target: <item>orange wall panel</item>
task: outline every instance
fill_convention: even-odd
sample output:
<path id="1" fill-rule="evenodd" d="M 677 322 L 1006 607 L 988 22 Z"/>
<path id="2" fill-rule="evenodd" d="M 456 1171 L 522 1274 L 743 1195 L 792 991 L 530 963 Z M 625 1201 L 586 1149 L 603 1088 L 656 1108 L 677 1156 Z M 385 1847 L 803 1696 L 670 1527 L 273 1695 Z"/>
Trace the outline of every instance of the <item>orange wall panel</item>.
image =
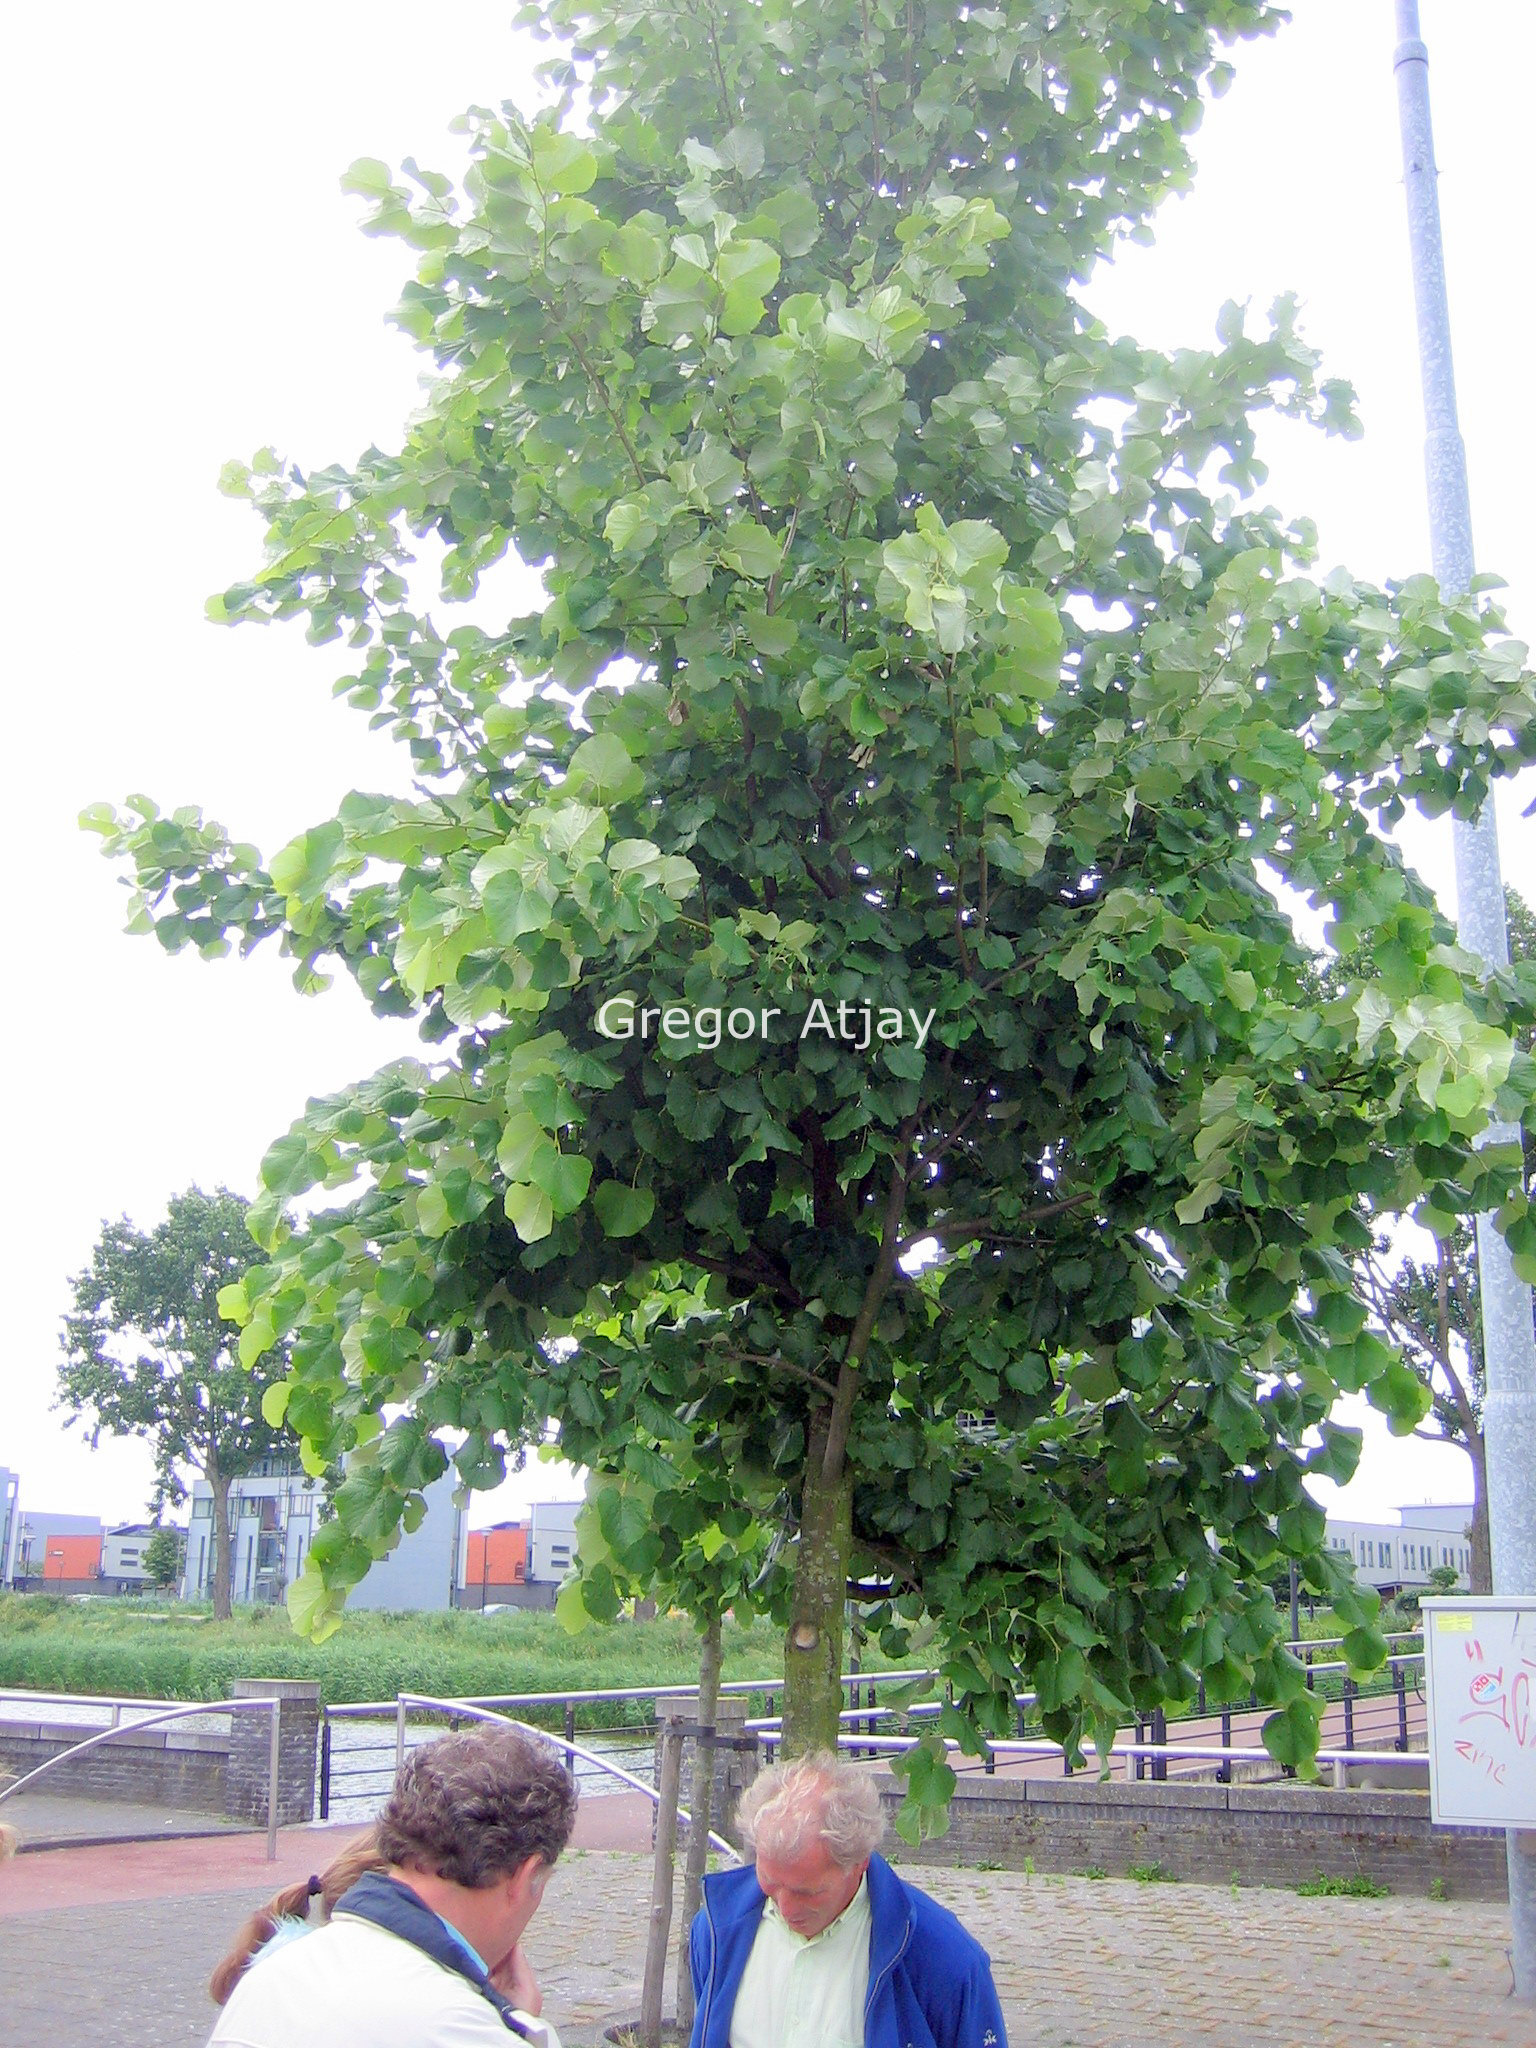
<path id="1" fill-rule="evenodd" d="M 77 1580 L 99 1576 L 103 1544 L 102 1536 L 68 1535 L 47 1537 L 42 1576 L 46 1580 Z"/>
<path id="2" fill-rule="evenodd" d="M 466 1585 L 508 1585 L 522 1582 L 526 1579 L 528 1531 L 526 1525 L 516 1524 L 507 1527 L 471 1532 L 467 1540 Z"/>

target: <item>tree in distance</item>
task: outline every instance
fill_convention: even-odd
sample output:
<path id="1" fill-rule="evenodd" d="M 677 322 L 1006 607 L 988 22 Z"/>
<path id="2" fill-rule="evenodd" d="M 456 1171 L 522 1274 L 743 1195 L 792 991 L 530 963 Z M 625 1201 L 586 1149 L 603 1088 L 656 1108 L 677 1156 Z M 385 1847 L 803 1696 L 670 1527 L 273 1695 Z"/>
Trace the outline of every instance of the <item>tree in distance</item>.
<path id="1" fill-rule="evenodd" d="M 245 1199 L 222 1188 L 209 1195 L 194 1187 L 171 1198 L 166 1218 L 145 1233 L 125 1219 L 104 1225 L 87 1269 L 73 1281 L 74 1310 L 65 1318 L 56 1402 L 90 1429 L 93 1444 L 100 1432 L 148 1440 L 156 1459 L 151 1511 L 187 1498 L 183 1474 L 190 1468 L 205 1477 L 212 1492 L 213 1562 L 210 1588 L 215 1618 L 229 1618 L 232 1564 L 228 1507 L 229 1485 L 282 1443 L 279 1431 L 262 1415 L 263 1394 L 285 1368 L 284 1347 L 265 1354 L 260 1370 L 247 1370 L 238 1357 L 240 1333 L 217 1306 L 220 1290 L 238 1281 L 252 1257 Z M 150 1542 L 146 1563 L 161 1538 L 177 1550 L 175 1532 L 161 1529 Z"/>
<path id="2" fill-rule="evenodd" d="M 1378 1325 L 1423 1382 L 1430 1396 L 1430 1409 L 1415 1434 L 1426 1441 L 1451 1443 L 1467 1451 L 1471 1471 L 1472 1497 L 1466 1532 L 1470 1555 L 1469 1584 L 1474 1596 L 1493 1593 L 1483 1413 L 1486 1385 L 1476 1239 L 1467 1214 L 1453 1211 L 1454 1189 L 1444 1189 L 1438 1205 L 1432 1245 L 1425 1251 L 1403 1250 L 1392 1229 L 1380 1230 L 1356 1264 L 1360 1287 Z M 1536 916 L 1518 892 L 1505 888 L 1506 919 L 1513 977 L 1536 992 Z M 1521 1179 L 1522 1193 L 1529 1199 L 1536 1162 L 1527 1139 Z M 1517 1242 L 1524 1243 L 1531 1224 L 1516 1219 Z M 1533 1049 L 1529 1032 L 1522 1032 L 1519 1043 L 1527 1054 Z"/>
<path id="3" fill-rule="evenodd" d="M 184 1543 L 178 1532 L 172 1528 L 157 1526 L 145 1544 L 142 1561 L 149 1583 L 164 1592 L 176 1587 L 182 1576 L 184 1557 Z"/>
<path id="4" fill-rule="evenodd" d="M 1422 575 L 1382 591 L 1314 568 L 1312 530 L 1261 505 L 1254 417 L 1269 408 L 1353 432 L 1348 389 L 1322 382 L 1285 300 L 1258 327 L 1227 306 L 1213 347 L 1162 355 L 1106 333 L 1074 297 L 1075 282 L 1185 181 L 1202 95 L 1230 76 L 1215 47 L 1272 25 L 1262 0 L 940 6 L 932 0 L 703 0 L 673 9 L 551 0 L 518 19 L 554 41 L 541 112 L 472 111 L 467 179 L 361 161 L 346 182 L 418 257 L 396 315 L 440 373 L 399 452 L 303 470 L 267 451 L 224 477 L 267 523 L 265 567 L 211 602 L 217 620 L 291 619 L 352 652 L 337 689 L 410 753 L 414 796 L 356 794 L 267 861 L 192 810 L 86 814 L 137 882 L 136 925 L 209 953 L 276 937 L 304 990 L 347 971 L 380 1013 L 419 1015 L 426 1054 L 313 1103 L 267 1154 L 252 1222 L 267 1259 L 225 1297 L 250 1357 L 292 1346 L 274 1400 L 316 1459 L 349 1466 L 291 1605 L 317 1634 L 450 1456 L 473 1487 L 547 1430 L 598 1477 L 575 1607 L 603 1618 L 635 1584 L 714 1585 L 784 1623 L 787 1748 L 834 1739 L 849 1586 L 890 1652 L 922 1651 L 953 1695 L 935 1737 L 905 1758 L 909 1829 L 939 1825 L 952 1778 L 938 1742 L 1006 1736 L 1021 1685 L 1071 1754 L 1158 1704 L 1263 1695 L 1272 1753 L 1306 1767 L 1318 1718 L 1266 1584 L 1289 1560 L 1342 1617 L 1352 1665 L 1380 1661 L 1376 1602 L 1328 1555 L 1305 1475 L 1350 1476 L 1360 1437 L 1328 1419 L 1340 1389 L 1361 1390 L 1403 1431 L 1424 1413 L 1421 1381 L 1367 1325 L 1351 1267 L 1374 1213 L 1405 1213 L 1450 1172 L 1472 1202 L 1524 1205 L 1508 1160 L 1473 1148 L 1490 1112 L 1526 1117 L 1536 1071 L 1509 1034 L 1521 991 L 1484 983 L 1384 834 L 1410 804 L 1468 812 L 1535 751 L 1532 682 L 1483 590 L 1451 601 Z M 497 630 L 443 621 L 409 577 L 418 535 L 443 543 L 442 599 L 466 599 L 509 549 L 543 568 L 544 605 Z M 1274 885 L 1326 915 L 1333 947 L 1377 964 L 1325 997 Z M 284 1205 L 318 1188 L 333 1201 L 294 1223 Z"/>

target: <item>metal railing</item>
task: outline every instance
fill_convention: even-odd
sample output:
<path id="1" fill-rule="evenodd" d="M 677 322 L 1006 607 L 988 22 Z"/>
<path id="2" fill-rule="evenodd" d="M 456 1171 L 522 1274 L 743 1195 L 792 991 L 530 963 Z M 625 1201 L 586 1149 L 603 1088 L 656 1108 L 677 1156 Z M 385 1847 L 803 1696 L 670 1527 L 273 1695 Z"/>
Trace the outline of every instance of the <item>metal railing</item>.
<path id="1" fill-rule="evenodd" d="M 697 1686 L 681 1682 L 668 1685 L 592 1689 L 570 1692 L 531 1692 L 471 1695 L 439 1704 L 434 1711 L 465 1715 L 471 1707 L 500 1711 L 515 1708 L 561 1715 L 561 1746 L 574 1765 L 577 1712 L 584 1707 L 627 1702 L 649 1703 L 661 1698 L 697 1696 Z M 384 1765 L 365 1760 L 388 1753 L 389 1741 L 349 1749 L 350 1766 L 337 1767 L 334 1724 L 357 1720 L 394 1721 L 397 1711 L 396 1699 L 325 1706 L 322 1711 L 318 1798 L 319 1819 L 329 1820 L 334 1796 L 348 1797 L 343 1788 L 348 1781 L 375 1780 Z M 876 1688 L 932 1682 L 938 1674 L 928 1669 L 844 1675 L 842 1683 L 855 1701 L 862 1686 L 870 1705 L 846 1710 L 872 1722 L 883 1711 L 873 1706 Z M 762 1695 L 770 1706 L 783 1690 L 783 1677 L 728 1681 L 718 1688 L 723 1696 Z M 656 1734 L 653 1719 L 596 1731 L 606 1735 L 644 1737 Z M 393 1745 L 396 1768 L 401 1758 L 398 1730 Z M 608 1761 L 599 1757 L 594 1761 L 607 1770 Z M 943 1703 L 934 1703 L 928 1711 L 939 1712 Z"/>
<path id="2" fill-rule="evenodd" d="M 33 1705 L 39 1703 L 103 1709 L 110 1709 L 112 1727 L 118 1727 L 122 1711 L 126 1709 L 155 1708 L 165 1707 L 175 1703 L 157 1697 L 67 1693 L 14 1688 L 0 1688 L 0 1709 L 10 1704 Z M 210 1713 L 220 1711 L 217 1704 L 201 1703 L 201 1710 Z"/>
<path id="3" fill-rule="evenodd" d="M 13 1797 L 62 1764 L 115 1739 L 197 1714 L 251 1711 L 268 1712 L 270 1719 L 267 1802 L 267 1861 L 276 1861 L 277 1843 L 280 1743 L 280 1698 L 274 1697 L 184 1704 L 131 1722 L 118 1721 L 60 1752 L 20 1778 L 0 1789 L 0 1803 Z M 54 1696 L 56 1704 L 64 1696 Z"/>
<path id="4" fill-rule="evenodd" d="M 454 1716 L 513 1727 L 613 1775 L 648 1797 L 654 1805 L 660 1805 L 661 1793 L 610 1760 L 516 1718 L 460 1700 L 451 1700 L 404 1692 L 396 1697 L 396 1748 L 398 1761 L 403 1762 L 405 1751 L 405 1725 L 411 1708 L 421 1708 Z M 724 1837 L 711 1830 L 706 1834 L 709 1844 L 740 1861 L 740 1852 Z M 676 1811 L 677 1819 L 692 1824 L 689 1811 L 679 1805 Z"/>
<path id="5" fill-rule="evenodd" d="M 1110 1757 L 1213 1760 L 1274 1764 L 1274 1758 L 1262 1747 L 1117 1740 L 1106 1753 Z M 1345 1787 L 1348 1767 L 1409 1766 L 1424 1767 L 1428 1753 L 1334 1748 L 1318 1749 L 1315 1763 L 1332 1767 L 1336 1787 Z M 999 1740 L 988 1745 L 996 1756 L 1063 1757 L 1061 1745 L 1045 1740 Z M 839 1737 L 839 1747 L 848 1749 L 877 1747 L 884 1753 L 899 1753 L 918 1746 L 923 1738 L 894 1736 Z M 958 1753 L 960 1745 L 952 1739 L 944 1739 L 946 1753 Z"/>
<path id="6" fill-rule="evenodd" d="M 1249 1760 L 1233 1742 L 1233 1720 L 1273 1710 L 1254 1693 L 1247 1701 L 1208 1705 L 1202 1680 L 1191 1712 L 1170 1718 L 1163 1709 L 1133 1717 L 1124 1742 L 1111 1753 L 1131 1758 L 1130 1772 L 1138 1779 L 1166 1780 L 1168 1762 L 1191 1752 L 1218 1761 L 1217 1782 L 1231 1783 L 1233 1762 L 1271 1761 L 1266 1750 Z M 1307 1689 L 1325 1691 L 1325 1712 L 1337 1705 L 1342 1713 L 1344 1739 L 1338 1753 L 1353 1756 L 1361 1742 L 1376 1736 L 1390 1739 L 1390 1750 L 1369 1751 L 1374 1757 L 1408 1751 L 1416 1729 L 1410 1728 L 1409 1694 L 1410 1672 L 1423 1665 L 1423 1651 L 1396 1651 L 1389 1656 L 1381 1682 L 1359 1685 L 1342 1659 L 1307 1663 Z M 898 1710 L 878 1706 L 872 1694 L 866 1707 L 844 1709 L 838 1718 L 845 1731 L 839 1746 L 874 1757 L 887 1747 L 877 1724 L 899 1718 L 903 1726 L 943 1712 L 943 1701 L 923 1701 Z M 1219 1722 L 1220 1740 L 1170 1746 L 1167 1733 L 1207 1719 Z M 781 1717 L 769 1715 L 747 1720 L 745 1729 L 758 1735 L 771 1762 L 782 1728 Z M 1026 1741 L 1037 1697 L 1033 1692 L 1014 1695 L 1018 1741 Z M 1016 1746 L 997 1741 L 987 1743 L 982 1769 L 994 1773 L 997 1756 Z M 1031 1753 L 1059 1755 L 1067 1769 L 1063 1750 L 1042 1737 Z M 1286 1646 L 1294 1651 L 1337 1647 L 1342 1638 Z M 1389 1644 L 1419 1640 L 1416 1630 L 1387 1637 Z M 1416 1676 L 1412 1680 L 1415 1701 L 1423 1702 L 1422 1686 Z M 1337 1678 L 1337 1697 L 1330 1689 Z"/>

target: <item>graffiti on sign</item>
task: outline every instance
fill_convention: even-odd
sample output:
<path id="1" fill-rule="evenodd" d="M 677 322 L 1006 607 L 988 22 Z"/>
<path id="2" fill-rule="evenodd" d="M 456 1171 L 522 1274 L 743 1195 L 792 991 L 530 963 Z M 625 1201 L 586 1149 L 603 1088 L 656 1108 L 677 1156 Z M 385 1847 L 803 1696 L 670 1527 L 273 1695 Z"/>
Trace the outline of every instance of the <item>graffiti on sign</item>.
<path id="1" fill-rule="evenodd" d="M 1533 1688 L 1536 1684 L 1536 1601 L 1494 1598 L 1425 1603 L 1425 1666 L 1429 1705 L 1432 1815 L 1441 1824 L 1525 1826 L 1536 1824 L 1536 1714 L 1533 1710 Z"/>

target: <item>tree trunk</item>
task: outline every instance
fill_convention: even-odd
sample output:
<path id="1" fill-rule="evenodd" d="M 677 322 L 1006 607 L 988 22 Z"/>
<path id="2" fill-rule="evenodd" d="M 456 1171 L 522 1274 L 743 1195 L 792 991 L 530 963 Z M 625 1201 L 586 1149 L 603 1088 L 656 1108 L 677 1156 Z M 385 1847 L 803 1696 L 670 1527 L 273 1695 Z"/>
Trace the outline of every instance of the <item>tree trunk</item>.
<path id="1" fill-rule="evenodd" d="M 230 1619 L 232 1600 L 232 1577 L 231 1536 L 229 1524 L 229 1481 L 220 1470 L 216 1461 L 211 1457 L 205 1471 L 212 1492 L 213 1558 L 210 1588 L 215 1621 Z"/>
<path id="2" fill-rule="evenodd" d="M 673 1722 L 662 1723 L 653 1868 L 653 1884 L 639 2032 L 642 2048 L 660 2048 L 665 1972 L 671 1926 L 681 1750 L 683 1738 Z"/>
<path id="3" fill-rule="evenodd" d="M 824 1465 L 830 1413 L 822 1411 L 813 1420 L 805 1467 L 791 1617 L 786 1640 L 782 1748 L 785 1756 L 836 1746 L 842 1702 L 841 1679 L 847 1576 L 852 1551 L 851 1476 L 842 1460 L 837 1475 L 829 1480 Z"/>
<path id="4" fill-rule="evenodd" d="M 722 1657 L 721 1620 L 717 1611 L 707 1623 L 701 1648 L 697 1719 L 701 1732 L 694 1745 L 689 1827 L 677 1969 L 677 2008 L 679 2040 L 686 2040 L 692 2032 L 695 2006 L 689 1961 L 689 1932 L 702 1900 L 702 1884 L 709 1848 L 708 1835 L 713 1822 L 713 1797 L 718 1753 L 703 1738 L 703 1731 L 714 1729 L 718 1705 Z"/>
<path id="5" fill-rule="evenodd" d="M 1486 1457 L 1485 1440 L 1481 1428 L 1469 1431 L 1466 1447 L 1471 1460 L 1473 1479 L 1473 1503 L 1468 1535 L 1470 1551 L 1470 1590 L 1473 1595 L 1492 1595 L 1493 1584 L 1486 1484 Z"/>

